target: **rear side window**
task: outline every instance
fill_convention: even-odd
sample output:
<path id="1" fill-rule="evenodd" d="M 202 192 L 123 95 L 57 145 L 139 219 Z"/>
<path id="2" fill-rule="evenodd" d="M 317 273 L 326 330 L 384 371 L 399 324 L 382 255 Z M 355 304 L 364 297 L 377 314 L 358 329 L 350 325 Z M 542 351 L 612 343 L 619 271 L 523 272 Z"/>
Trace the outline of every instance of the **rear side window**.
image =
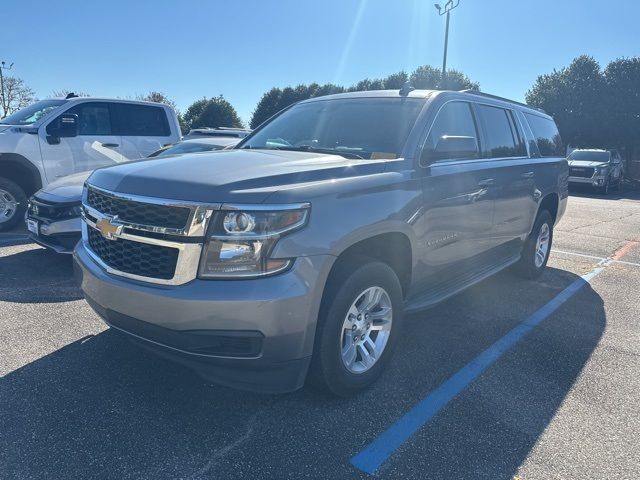
<path id="1" fill-rule="evenodd" d="M 87 102 L 74 106 L 64 113 L 67 114 L 74 114 L 78 115 L 78 135 L 83 136 L 89 136 L 112 135 L 113 131 L 111 117 L 111 111 L 108 103 L 100 102 Z M 55 124 L 55 121 L 50 124 Z"/>
<path id="2" fill-rule="evenodd" d="M 534 134 L 541 156 L 546 157 L 565 157 L 563 144 L 555 122 L 547 118 L 532 114 L 523 113 L 528 122 Z"/>
<path id="3" fill-rule="evenodd" d="M 118 130 L 120 135 L 127 136 L 170 136 L 170 130 L 164 109 L 158 105 L 158 107 L 146 105 L 124 104 L 116 104 L 118 112 Z"/>
<path id="4" fill-rule="evenodd" d="M 470 104 L 466 102 L 454 101 L 445 104 L 439 112 L 432 126 L 424 146 L 425 152 L 432 152 L 436 150 L 436 146 L 442 137 L 448 137 L 457 136 L 474 138 L 476 141 L 476 145 L 479 145 L 477 130 Z M 480 153 L 476 150 L 475 154 L 469 155 L 465 155 L 465 158 L 477 158 Z"/>
<path id="5" fill-rule="evenodd" d="M 512 157 L 526 156 L 526 148 L 517 129 L 512 112 L 502 108 L 477 104 L 477 110 L 484 130 L 486 143 L 484 151 L 484 156 L 489 158 Z"/>

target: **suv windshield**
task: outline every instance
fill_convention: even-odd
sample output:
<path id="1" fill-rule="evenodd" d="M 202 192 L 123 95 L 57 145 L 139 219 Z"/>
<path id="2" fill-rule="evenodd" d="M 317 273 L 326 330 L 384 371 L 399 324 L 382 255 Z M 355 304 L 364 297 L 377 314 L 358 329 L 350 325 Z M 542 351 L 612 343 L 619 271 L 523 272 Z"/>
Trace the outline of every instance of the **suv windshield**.
<path id="1" fill-rule="evenodd" d="M 609 162 L 610 158 L 609 152 L 599 151 L 574 151 L 568 156 L 568 160 L 592 161 L 603 162 Z"/>
<path id="2" fill-rule="evenodd" d="M 0 124 L 11 125 L 31 125 L 46 115 L 53 110 L 66 103 L 66 100 L 43 100 L 37 102 L 6 117 L 0 121 Z"/>
<path id="3" fill-rule="evenodd" d="M 350 158 L 398 158 L 401 154 L 406 140 L 424 104 L 425 99 L 398 97 L 396 98 L 359 98 L 316 101 L 296 105 L 281 114 L 271 121 L 240 145 L 240 148 L 271 149 L 314 151 L 337 154 Z"/>

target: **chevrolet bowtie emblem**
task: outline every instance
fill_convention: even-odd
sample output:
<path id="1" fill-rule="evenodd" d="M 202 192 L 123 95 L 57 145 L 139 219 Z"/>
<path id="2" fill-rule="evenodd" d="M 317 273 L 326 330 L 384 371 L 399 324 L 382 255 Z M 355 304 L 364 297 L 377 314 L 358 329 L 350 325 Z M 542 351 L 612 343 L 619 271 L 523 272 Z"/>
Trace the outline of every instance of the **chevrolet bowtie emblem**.
<path id="1" fill-rule="evenodd" d="M 103 218 L 97 221 L 96 224 L 97 229 L 98 229 L 103 237 L 109 240 L 115 240 L 121 233 L 124 226 L 112 223 L 117 220 L 117 215 L 111 219 Z"/>

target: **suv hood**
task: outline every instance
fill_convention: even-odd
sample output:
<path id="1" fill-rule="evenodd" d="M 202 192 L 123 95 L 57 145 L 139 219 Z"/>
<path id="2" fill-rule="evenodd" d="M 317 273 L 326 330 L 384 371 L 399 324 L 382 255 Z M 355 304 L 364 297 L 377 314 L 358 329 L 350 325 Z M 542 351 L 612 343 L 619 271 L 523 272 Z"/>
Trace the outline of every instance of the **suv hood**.
<path id="1" fill-rule="evenodd" d="M 383 172 L 385 168 L 385 160 L 351 160 L 341 156 L 304 152 L 265 150 L 242 150 L 238 149 L 201 153 L 138 161 L 96 170 L 89 179 L 89 184 L 114 192 L 176 200 L 216 203 L 263 203 L 272 193 L 285 188 L 300 187 L 338 179 Z"/>
<path id="2" fill-rule="evenodd" d="M 569 166 L 580 167 L 597 167 L 608 166 L 609 162 L 594 161 L 578 160 L 568 160 L 568 162 Z"/>
<path id="3" fill-rule="evenodd" d="M 92 171 L 87 171 L 74 174 L 64 177 L 49 184 L 45 187 L 38 191 L 35 195 L 38 199 L 49 202 L 58 202 L 63 203 L 80 202 L 82 198 L 83 187 L 86 180 L 91 175 Z"/>

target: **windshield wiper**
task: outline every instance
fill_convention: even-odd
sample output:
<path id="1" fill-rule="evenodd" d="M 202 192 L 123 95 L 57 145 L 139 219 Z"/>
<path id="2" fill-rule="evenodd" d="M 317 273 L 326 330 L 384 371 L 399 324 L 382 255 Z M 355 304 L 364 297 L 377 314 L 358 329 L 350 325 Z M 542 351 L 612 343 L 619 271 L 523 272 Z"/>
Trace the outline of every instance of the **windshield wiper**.
<path id="1" fill-rule="evenodd" d="M 363 160 L 365 158 L 361 156 L 352 152 L 344 151 L 335 149 L 314 147 L 306 145 L 301 146 L 278 146 L 266 147 L 279 150 L 294 151 L 311 152 L 320 153 L 324 153 L 342 156 L 349 159 L 359 159 Z"/>

